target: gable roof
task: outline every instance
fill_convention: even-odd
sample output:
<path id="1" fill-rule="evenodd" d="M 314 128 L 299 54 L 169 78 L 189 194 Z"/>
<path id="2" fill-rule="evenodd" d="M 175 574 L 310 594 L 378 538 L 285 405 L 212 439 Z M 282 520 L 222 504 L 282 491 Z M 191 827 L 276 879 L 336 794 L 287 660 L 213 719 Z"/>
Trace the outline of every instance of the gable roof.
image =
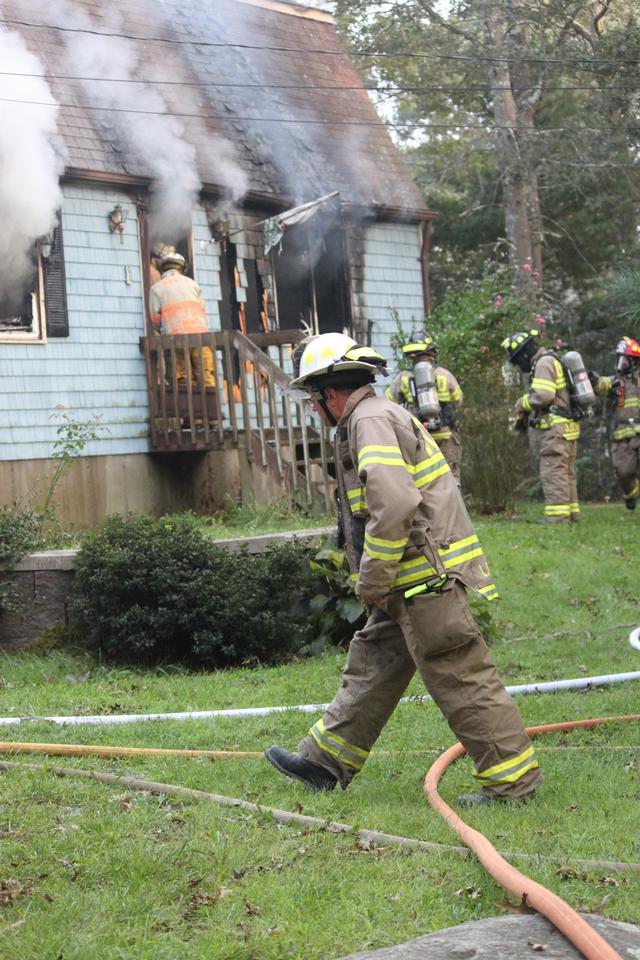
<path id="1" fill-rule="evenodd" d="M 396 207 L 422 216 L 428 211 L 403 159 L 380 120 L 356 70 L 338 38 L 331 17 L 324 11 L 278 0 L 180 0 L 118 0 L 116 14 L 107 13 L 108 3 L 94 0 L 5 0 L 6 17 L 21 20 L 6 27 L 20 32 L 31 51 L 39 57 L 60 110 L 58 124 L 67 169 L 111 176 L 153 177 L 139 137 L 158 136 L 194 145 L 200 181 L 205 185 L 290 199 L 298 203 L 337 189 L 343 203 Z M 100 57 L 92 56 L 99 44 L 107 59 L 110 84 L 95 78 Z M 57 28 L 42 28 L 32 24 L 54 24 Z M 121 83 L 123 78 L 147 81 Z"/>

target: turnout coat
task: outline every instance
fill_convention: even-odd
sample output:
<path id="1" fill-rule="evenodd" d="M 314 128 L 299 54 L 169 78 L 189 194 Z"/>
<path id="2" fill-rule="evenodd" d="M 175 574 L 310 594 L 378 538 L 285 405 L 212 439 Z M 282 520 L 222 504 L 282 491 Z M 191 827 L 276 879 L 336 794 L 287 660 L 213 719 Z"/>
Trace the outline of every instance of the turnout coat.
<path id="1" fill-rule="evenodd" d="M 436 589 L 451 577 L 490 601 L 498 597 L 486 559 L 449 466 L 435 442 L 419 421 L 401 406 L 376 394 L 370 385 L 353 392 L 338 424 L 334 441 L 340 515 L 348 561 L 356 592 L 371 596 L 384 596 L 392 591 L 407 591 L 424 584 Z"/>

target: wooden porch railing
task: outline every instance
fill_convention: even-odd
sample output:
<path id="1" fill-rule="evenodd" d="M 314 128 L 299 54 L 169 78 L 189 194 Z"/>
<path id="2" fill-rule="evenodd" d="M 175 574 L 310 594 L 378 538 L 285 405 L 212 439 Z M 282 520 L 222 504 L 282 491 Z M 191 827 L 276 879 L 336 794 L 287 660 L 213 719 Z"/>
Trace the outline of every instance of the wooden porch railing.
<path id="1" fill-rule="evenodd" d="M 331 448 L 327 429 L 305 403 L 293 399 L 284 393 L 291 377 L 284 371 L 290 349 L 303 335 L 298 331 L 288 330 L 244 336 L 240 331 L 226 331 L 196 335 L 144 337 L 140 341 L 145 358 L 148 383 L 152 448 L 157 451 L 197 451 L 210 449 L 219 444 L 230 434 L 236 444 L 244 433 L 248 457 L 276 474 L 290 493 L 311 503 L 321 498 L 326 511 L 330 512 L 333 485 Z M 215 387 L 205 387 L 201 347 L 210 347 L 214 360 Z M 178 382 L 176 357 L 178 350 L 184 358 L 186 380 Z M 190 359 L 194 348 L 196 361 L 194 370 Z M 276 354 L 277 361 L 266 350 Z"/>

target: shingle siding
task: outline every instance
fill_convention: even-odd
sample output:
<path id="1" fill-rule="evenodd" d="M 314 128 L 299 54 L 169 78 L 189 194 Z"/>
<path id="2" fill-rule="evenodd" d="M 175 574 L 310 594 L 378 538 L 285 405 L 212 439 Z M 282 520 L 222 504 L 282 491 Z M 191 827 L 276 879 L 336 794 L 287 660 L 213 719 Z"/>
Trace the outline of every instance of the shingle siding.
<path id="1" fill-rule="evenodd" d="M 139 350 L 139 339 L 144 333 L 144 315 L 136 205 L 129 196 L 114 190 L 67 184 L 64 188 L 62 212 L 70 337 L 50 340 L 46 343 L 20 344 L 0 342 L 0 370 L 3 376 L 0 397 L 0 460 L 49 458 L 59 422 L 52 415 L 61 403 L 76 420 L 85 421 L 97 413 L 105 430 L 101 441 L 87 444 L 86 455 L 141 453 L 148 452 L 146 382 L 143 358 Z M 119 234 L 108 232 L 108 213 L 119 202 L 127 215 L 122 243 Z"/>
<path id="2" fill-rule="evenodd" d="M 361 276 L 361 288 L 358 292 L 357 301 L 366 322 L 372 324 L 371 345 L 392 363 L 393 355 L 390 343 L 391 338 L 397 331 L 392 311 L 396 310 L 405 333 L 410 334 L 413 328 L 419 328 L 423 325 L 424 311 L 422 272 L 420 260 L 420 238 L 416 224 L 377 223 L 365 229 L 363 265 Z"/>

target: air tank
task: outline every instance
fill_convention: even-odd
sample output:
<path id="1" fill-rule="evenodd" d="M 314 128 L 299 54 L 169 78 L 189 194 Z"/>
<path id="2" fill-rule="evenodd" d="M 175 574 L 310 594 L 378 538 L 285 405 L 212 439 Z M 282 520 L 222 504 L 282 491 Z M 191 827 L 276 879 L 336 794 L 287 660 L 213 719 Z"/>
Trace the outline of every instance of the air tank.
<path id="1" fill-rule="evenodd" d="M 441 417 L 441 409 L 437 393 L 435 365 L 426 359 L 417 363 L 414 367 L 414 379 L 416 391 L 416 400 L 420 419 L 424 422 L 439 421 Z"/>
<path id="2" fill-rule="evenodd" d="M 586 410 L 591 408 L 595 403 L 595 395 L 581 356 L 579 352 L 575 351 L 569 351 L 563 355 L 562 360 L 570 379 L 570 391 L 577 406 Z"/>

